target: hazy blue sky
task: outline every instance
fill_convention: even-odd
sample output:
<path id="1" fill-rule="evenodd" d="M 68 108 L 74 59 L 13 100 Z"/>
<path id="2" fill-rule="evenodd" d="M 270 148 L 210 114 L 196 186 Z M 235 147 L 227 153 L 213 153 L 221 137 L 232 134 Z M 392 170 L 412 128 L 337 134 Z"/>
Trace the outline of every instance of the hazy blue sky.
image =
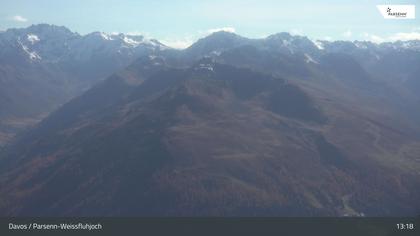
<path id="1" fill-rule="evenodd" d="M 323 0 L 319 1 L 303 0 L 282 1 L 276 0 L 156 0 L 152 1 L 136 0 L 111 0 L 107 1 L 95 0 L 73 0 L 69 1 L 51 0 L 0 0 L 0 31 L 13 27 L 23 27 L 39 23 L 46 23 L 66 26 L 73 31 L 85 34 L 93 31 L 135 33 L 140 33 L 150 37 L 155 38 L 176 46 L 185 46 L 215 29 L 225 28 L 244 36 L 257 38 L 284 31 L 306 35 L 314 39 L 320 39 L 371 40 L 376 41 L 401 39 L 420 38 L 420 16 L 419 12 L 420 0 L 334 0 Z M 416 20 L 384 20 L 376 8 L 376 4 L 416 4 Z"/>

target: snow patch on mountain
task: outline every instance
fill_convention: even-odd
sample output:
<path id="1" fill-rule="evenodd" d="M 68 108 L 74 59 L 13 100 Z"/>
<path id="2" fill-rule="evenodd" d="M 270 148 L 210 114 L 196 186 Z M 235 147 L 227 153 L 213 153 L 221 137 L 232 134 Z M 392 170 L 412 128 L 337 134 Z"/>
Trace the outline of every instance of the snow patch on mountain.
<path id="1" fill-rule="evenodd" d="M 196 68 L 194 69 L 199 70 L 205 70 L 212 71 L 214 70 L 212 65 L 210 64 L 206 64 L 202 63 Z"/>
<path id="2" fill-rule="evenodd" d="M 283 46 L 285 46 L 287 47 L 291 45 L 291 41 L 289 40 L 284 39 L 282 40 Z"/>
<path id="3" fill-rule="evenodd" d="M 321 41 L 317 40 L 313 40 L 315 41 L 312 41 L 316 47 L 320 50 L 324 50 L 325 48 L 324 49 L 324 45 Z"/>
<path id="4" fill-rule="evenodd" d="M 100 36 L 105 40 L 113 40 L 112 36 L 102 32 L 100 32 Z"/>
<path id="5" fill-rule="evenodd" d="M 23 44 L 19 41 L 19 43 L 24 51 L 29 57 L 30 60 L 32 61 L 41 60 L 42 58 L 34 51 L 30 51 L 30 50 L 27 46 Z"/>
<path id="6" fill-rule="evenodd" d="M 133 39 L 126 36 L 125 37 L 124 35 L 123 40 L 126 44 L 130 46 L 135 47 L 141 44 L 142 43 L 144 42 L 142 41 L 137 41 Z"/>
<path id="7" fill-rule="evenodd" d="M 27 37 L 27 39 L 32 45 L 38 42 L 39 41 L 40 41 L 39 37 L 37 35 L 33 34 L 28 34 Z"/>
<path id="8" fill-rule="evenodd" d="M 222 51 L 220 50 L 215 50 L 211 52 L 210 55 L 220 56 L 222 53 Z"/>
<path id="9" fill-rule="evenodd" d="M 309 55 L 307 53 L 303 54 L 305 55 L 305 61 L 306 63 L 310 63 L 319 64 L 319 62 L 314 59 Z"/>

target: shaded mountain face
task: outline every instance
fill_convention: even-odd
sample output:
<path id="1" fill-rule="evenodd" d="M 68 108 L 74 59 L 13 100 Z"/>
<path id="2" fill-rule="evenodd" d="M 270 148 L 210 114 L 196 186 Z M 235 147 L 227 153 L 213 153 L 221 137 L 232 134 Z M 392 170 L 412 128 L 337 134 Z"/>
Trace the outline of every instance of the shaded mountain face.
<path id="1" fill-rule="evenodd" d="M 73 100 L 55 112 L 8 150 L 0 165 L 0 207 L 2 215 L 83 216 L 210 216 L 256 215 L 264 216 L 375 215 L 398 215 L 415 214 L 417 207 L 412 208 L 420 194 L 415 188 L 419 183 L 414 170 L 400 170 L 401 164 L 392 166 L 394 161 L 374 157 L 387 141 L 406 135 L 381 127 L 381 123 L 371 123 L 357 114 L 350 115 L 340 107 L 325 104 L 289 81 L 250 70 L 217 63 L 210 58 L 200 60 L 190 67 L 181 69 L 168 66 L 163 58 L 146 57 L 139 60 L 125 71 L 109 78 L 80 97 Z M 357 137 L 364 126 L 370 127 L 366 137 Z M 365 144 L 372 134 L 376 138 L 375 147 Z M 343 138 L 334 133 L 346 132 Z M 351 122 L 362 123 L 349 128 Z"/>
<path id="2" fill-rule="evenodd" d="M 94 84 L 132 63 L 139 56 L 148 55 L 156 51 L 167 49 L 166 47 L 155 40 L 147 40 L 141 36 L 117 35 L 109 35 L 97 32 L 83 36 L 72 32 L 66 28 L 52 25 L 41 24 L 22 29 L 10 29 L 0 34 L 0 145 L 11 138 L 16 132 L 21 130 L 28 125 L 35 123 L 57 107 L 85 91 Z"/>
<path id="3" fill-rule="evenodd" d="M 416 61 L 419 52 L 415 42 L 383 44 L 360 42 L 338 42 L 312 41 L 304 37 L 282 33 L 258 40 L 251 40 L 229 33 L 216 33 L 199 41 L 186 50 L 157 50 L 140 56 L 128 66 L 64 105 L 10 145 L 0 155 L 0 214 L 7 216 L 359 216 L 405 216 L 418 214 L 420 194 L 420 125 L 416 116 L 417 109 L 415 87 L 407 88 L 408 83 L 415 83 Z M 394 66 L 397 62 L 405 67 Z"/>

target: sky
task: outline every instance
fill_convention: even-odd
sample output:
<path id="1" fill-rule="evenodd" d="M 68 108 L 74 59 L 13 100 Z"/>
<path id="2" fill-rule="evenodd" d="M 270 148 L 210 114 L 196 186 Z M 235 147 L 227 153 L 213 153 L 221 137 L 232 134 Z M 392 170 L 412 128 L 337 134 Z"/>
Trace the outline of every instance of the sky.
<path id="1" fill-rule="evenodd" d="M 377 42 L 416 39 L 420 39 L 420 0 L 293 0 L 289 1 L 269 0 L 132 0 L 73 0 L 69 1 L 61 0 L 0 0 L 0 30 L 25 27 L 35 24 L 44 23 L 65 26 L 71 30 L 83 34 L 98 31 L 109 33 L 119 33 L 140 34 L 150 38 L 155 38 L 171 46 L 179 48 L 187 47 L 199 38 L 203 37 L 212 32 L 220 30 L 230 31 L 246 37 L 255 38 L 261 38 L 279 32 L 287 32 L 297 35 L 305 35 L 312 39 L 333 40 L 367 40 Z M 381 4 L 407 4 L 416 5 L 416 19 L 397 20 L 393 19 L 384 19 L 375 6 Z"/>

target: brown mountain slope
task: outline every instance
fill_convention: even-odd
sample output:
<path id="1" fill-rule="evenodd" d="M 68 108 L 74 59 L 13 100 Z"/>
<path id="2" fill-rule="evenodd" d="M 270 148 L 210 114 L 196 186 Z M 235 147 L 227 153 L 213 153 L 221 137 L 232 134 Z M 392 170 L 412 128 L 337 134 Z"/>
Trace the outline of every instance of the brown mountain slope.
<path id="1" fill-rule="evenodd" d="M 372 136 L 381 134 L 387 137 L 378 141 L 378 147 L 401 136 L 393 130 L 382 128 L 375 130 L 378 125 L 314 98 L 296 86 L 281 79 L 243 69 L 203 61 L 188 69 L 162 68 L 137 86 L 120 77 L 111 77 L 112 85 L 100 87 L 66 105 L 47 119 L 35 130 L 8 152 L 7 157 L 1 160 L 0 175 L 1 215 L 130 216 L 173 215 L 180 216 L 203 215 L 231 216 L 272 215 L 278 216 L 345 215 L 411 215 L 416 213 L 420 195 L 418 173 L 395 166 L 388 160 L 379 160 L 369 153 L 378 153 L 367 144 L 375 140 L 371 136 L 363 137 L 360 130 L 369 125 Z M 334 132 L 348 132 L 340 140 Z"/>

